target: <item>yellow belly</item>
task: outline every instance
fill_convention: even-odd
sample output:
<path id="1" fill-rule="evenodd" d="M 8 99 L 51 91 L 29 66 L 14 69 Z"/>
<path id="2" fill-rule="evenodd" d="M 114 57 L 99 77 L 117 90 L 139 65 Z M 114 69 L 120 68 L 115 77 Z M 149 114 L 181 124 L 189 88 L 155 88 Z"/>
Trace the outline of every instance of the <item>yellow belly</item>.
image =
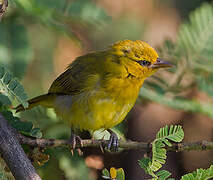
<path id="1" fill-rule="evenodd" d="M 58 116 L 62 118 L 66 122 L 73 128 L 77 129 L 84 130 L 94 131 L 102 128 L 107 129 L 113 127 L 121 122 L 134 105 L 136 98 L 130 98 L 122 101 L 121 98 L 117 99 L 110 98 L 108 95 L 102 92 L 94 92 L 96 91 L 87 93 L 89 92 L 82 93 L 78 95 L 73 96 L 69 95 L 58 96 L 55 101 L 55 106 L 54 108 Z"/>

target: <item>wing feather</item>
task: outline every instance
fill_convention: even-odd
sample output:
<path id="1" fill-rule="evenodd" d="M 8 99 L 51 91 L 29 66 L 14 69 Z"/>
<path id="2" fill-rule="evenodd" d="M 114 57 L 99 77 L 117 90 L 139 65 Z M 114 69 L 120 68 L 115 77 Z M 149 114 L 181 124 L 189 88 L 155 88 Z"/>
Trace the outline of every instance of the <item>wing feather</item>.
<path id="1" fill-rule="evenodd" d="M 88 83 L 86 82 L 91 80 L 89 78 L 95 75 L 96 77 L 98 74 L 97 70 L 101 67 L 97 68 L 99 60 L 95 55 L 91 53 L 84 56 L 78 57 L 74 62 L 69 65 L 66 71 L 62 73 L 59 77 L 55 79 L 50 88 L 48 92 L 49 93 L 55 93 L 60 94 L 73 95 L 78 94 L 87 89 Z M 97 83 L 95 82 L 94 82 L 92 83 Z M 93 61 L 98 61 L 96 62 Z"/>

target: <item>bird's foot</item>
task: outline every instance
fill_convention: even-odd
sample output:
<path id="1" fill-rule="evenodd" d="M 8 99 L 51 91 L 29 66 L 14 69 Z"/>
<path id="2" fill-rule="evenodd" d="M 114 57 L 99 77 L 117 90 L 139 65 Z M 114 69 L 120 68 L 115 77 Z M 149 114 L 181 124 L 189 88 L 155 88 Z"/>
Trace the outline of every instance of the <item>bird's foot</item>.
<path id="1" fill-rule="evenodd" d="M 108 129 L 107 131 L 110 133 L 110 137 L 109 142 L 107 146 L 107 149 L 113 151 L 114 152 L 118 150 L 118 147 L 119 143 L 118 142 L 119 140 L 116 134 L 116 132 L 115 134 L 112 130 Z"/>
<path id="2" fill-rule="evenodd" d="M 72 149 L 75 149 L 76 147 L 77 142 L 80 146 L 81 147 L 83 147 L 82 138 L 81 140 L 80 136 L 78 136 L 73 133 L 72 133 L 69 139 L 70 144 Z"/>
<path id="3" fill-rule="evenodd" d="M 75 148 L 80 156 L 81 155 L 83 154 L 81 150 L 80 149 L 80 148 L 76 148 L 77 142 L 81 148 L 82 147 L 83 147 L 82 138 L 81 140 L 80 136 L 75 135 L 72 131 L 71 134 L 71 135 L 69 139 L 70 144 L 71 148 L 71 150 L 72 156 L 74 154 L 73 151 Z"/>

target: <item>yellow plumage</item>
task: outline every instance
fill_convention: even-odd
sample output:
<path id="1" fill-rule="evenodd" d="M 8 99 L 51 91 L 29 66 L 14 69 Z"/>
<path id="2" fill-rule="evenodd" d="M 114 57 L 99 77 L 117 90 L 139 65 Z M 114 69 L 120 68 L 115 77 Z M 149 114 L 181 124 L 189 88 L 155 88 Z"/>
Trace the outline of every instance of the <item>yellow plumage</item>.
<path id="1" fill-rule="evenodd" d="M 29 100 L 30 108 L 39 105 L 54 108 L 56 114 L 60 117 L 73 128 L 92 131 L 97 130 L 101 128 L 108 129 L 120 123 L 135 104 L 139 91 L 145 79 L 151 75 L 161 67 L 169 67 L 170 65 L 159 60 L 156 51 L 146 43 L 141 41 L 135 41 L 125 40 L 114 44 L 106 50 L 97 52 L 93 52 L 77 58 L 74 62 L 69 65 L 66 71 L 59 76 L 52 84 L 47 94 Z M 25 110 L 21 105 L 17 107 L 17 111 Z"/>

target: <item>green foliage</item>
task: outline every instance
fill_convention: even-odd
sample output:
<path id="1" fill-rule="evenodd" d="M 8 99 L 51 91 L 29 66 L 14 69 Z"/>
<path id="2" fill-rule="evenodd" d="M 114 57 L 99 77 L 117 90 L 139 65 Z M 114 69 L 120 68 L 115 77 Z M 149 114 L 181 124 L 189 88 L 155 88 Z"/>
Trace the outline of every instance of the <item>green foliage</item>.
<path id="1" fill-rule="evenodd" d="M 213 63 L 212 59 L 213 55 L 213 26 L 212 22 L 213 14 L 213 4 L 203 4 L 202 6 L 192 13 L 191 13 L 189 18 L 190 22 L 182 25 L 180 28 L 179 34 L 177 42 L 178 50 L 180 53 L 185 54 L 186 63 L 188 64 L 187 68 L 191 70 L 191 72 L 196 73 L 194 76 L 196 82 L 201 90 L 205 91 L 208 95 L 213 96 L 212 91 L 212 80 L 213 74 L 212 67 Z"/>
<path id="2" fill-rule="evenodd" d="M 181 25 L 177 42 L 178 49 L 187 55 L 190 60 L 191 66 L 193 69 L 197 68 L 205 71 L 206 70 L 210 70 L 209 65 L 212 65 L 212 61 L 211 59 L 213 55 L 213 41 L 212 43 L 213 35 L 213 26 L 212 22 L 213 14 L 213 9 L 212 5 L 208 4 L 203 4 L 202 6 L 192 13 L 190 15 L 189 19 L 189 23 L 184 23 L 186 24 Z"/>
<path id="3" fill-rule="evenodd" d="M 110 167 L 110 173 L 106 168 L 102 170 L 102 177 L 103 179 L 116 180 L 125 180 L 125 174 L 123 169 L 121 168 L 116 169 L 112 167 L 111 169 Z"/>
<path id="4" fill-rule="evenodd" d="M 165 170 L 162 170 L 158 171 L 166 161 L 165 161 L 167 157 L 166 155 L 166 151 L 165 146 L 172 146 L 171 142 L 180 142 L 183 140 L 184 134 L 182 127 L 178 125 L 173 126 L 172 124 L 170 127 L 166 126 L 160 129 L 157 134 L 155 139 L 152 143 L 152 160 L 148 157 L 143 158 L 139 160 L 139 164 L 142 169 L 144 169 L 147 174 L 151 175 L 153 180 L 174 180 L 173 178 L 169 178 L 171 174 L 171 173 Z M 182 176 L 181 180 L 206 180 L 212 178 L 213 178 L 213 165 L 211 165 L 210 168 L 206 169 L 198 169 L 195 171 L 191 173 Z"/>
<path id="5" fill-rule="evenodd" d="M 152 159 L 148 158 L 150 157 L 142 158 L 143 159 L 139 160 L 139 164 L 141 168 L 145 170 L 145 172 L 152 176 L 154 180 L 155 179 L 159 179 L 158 178 L 163 180 L 168 179 L 168 178 L 171 174 L 167 171 L 163 170 L 158 172 L 155 174 L 155 172 L 159 170 L 162 166 L 164 163 L 165 165 L 167 154 L 166 156 L 166 151 L 165 147 L 166 145 L 170 147 L 172 146 L 171 142 L 176 142 L 174 143 L 180 142 L 183 140 L 184 134 L 182 127 L 178 125 L 171 125 L 170 127 L 166 126 L 160 129 L 157 134 L 156 137 L 156 138 L 152 143 Z"/>
<path id="6" fill-rule="evenodd" d="M 160 53 L 160 57 L 171 61 L 176 66 L 171 69 L 165 70 L 170 79 L 159 78 L 158 74 L 149 79 L 142 90 L 140 95 L 148 99 L 171 107 L 177 109 L 182 109 L 186 111 L 201 113 L 213 117 L 212 109 L 213 107 L 212 103 L 200 102 L 193 99 L 186 98 L 186 96 L 181 96 L 178 94 L 192 90 L 192 88 L 198 87 L 200 90 L 205 91 L 208 95 L 213 96 L 213 72 L 212 68 L 213 64 L 212 58 L 213 60 L 213 26 L 212 22 L 213 16 L 213 4 L 203 4 L 202 6 L 191 13 L 189 18 L 189 22 L 183 23 L 180 27 L 176 44 L 170 40 L 166 40 L 161 48 L 157 49 Z M 184 81 L 182 80 L 187 79 Z"/>
<path id="7" fill-rule="evenodd" d="M 0 113 L 2 113 L 2 114 L 5 118 L 11 125 L 14 128 L 18 131 L 25 135 L 33 137 L 40 138 L 42 137 L 42 134 L 39 128 L 33 128 L 33 126 L 32 122 L 24 122 L 20 121 L 20 120 L 18 117 L 14 117 L 12 113 L 8 111 L 4 111 Z"/>
<path id="8" fill-rule="evenodd" d="M 11 100 L 15 99 L 26 108 L 28 107 L 28 104 L 27 99 L 28 99 L 27 95 L 24 90 L 23 86 L 16 80 L 18 79 L 13 78 L 13 77 L 4 67 L 0 66 L 0 89 L 1 93 L 5 95 L 6 96 L 10 97 Z M 7 104 L 11 104 L 9 102 L 3 101 Z"/>
<path id="9" fill-rule="evenodd" d="M 30 44 L 28 34 L 25 26 L 22 24 L 16 21 L 16 19 L 11 19 L 11 20 L 4 23 L 0 23 L 0 62 L 9 68 L 12 73 L 17 77 L 22 77 L 25 73 L 25 67 L 26 69 L 28 63 L 32 60 L 33 54 L 32 48 Z"/>
<path id="10" fill-rule="evenodd" d="M 28 1 L 24 0 L 14 0 L 14 1 L 18 8 L 20 8 L 22 11 L 28 15 L 32 16 L 36 20 L 44 24 L 52 27 L 64 32 L 68 33 L 69 35 L 73 35 L 69 25 L 71 22 L 71 25 L 80 25 L 78 24 L 86 25 L 90 25 L 95 26 L 100 24 L 105 21 L 109 18 L 103 9 L 99 7 L 93 2 L 89 0 L 69 1 L 71 2 L 64 0 L 59 0 L 61 1 L 56 0 L 52 0 L 50 4 L 48 0 L 32 0 Z"/>
<path id="11" fill-rule="evenodd" d="M 120 168 L 116 170 L 117 172 L 117 174 L 116 179 L 119 180 L 125 180 L 125 174 L 123 169 L 121 168 Z"/>
<path id="12" fill-rule="evenodd" d="M 25 135 L 34 137 L 41 138 L 42 136 L 41 130 L 38 128 L 33 128 L 33 126 L 32 122 L 22 122 L 18 117 L 14 117 L 12 113 L 13 112 L 8 111 L 8 110 L 12 104 L 11 103 L 14 99 L 14 98 L 26 108 L 28 107 L 27 96 L 22 85 L 18 82 L 19 81 L 10 74 L 3 66 L 0 66 L 0 110 L 2 114 L 14 128 Z"/>
<path id="13" fill-rule="evenodd" d="M 162 166 L 162 164 L 165 164 L 166 156 L 166 152 L 165 145 L 172 147 L 170 146 L 172 146 L 171 142 L 181 142 L 184 136 L 184 133 L 182 127 L 178 125 L 179 126 L 175 125 L 176 126 L 171 125 L 170 127 L 166 126 L 160 129 L 158 133 L 157 134 L 156 139 L 153 141 L 152 146 L 152 161 L 150 165 L 150 170 L 154 172 L 158 171 Z"/>
<path id="14" fill-rule="evenodd" d="M 158 178 L 158 180 L 166 180 L 164 179 L 171 180 L 175 180 L 173 178 L 169 178 L 171 175 L 171 173 L 165 170 L 162 170 L 158 172 L 157 171 L 156 175 Z"/>
<path id="15" fill-rule="evenodd" d="M 9 107 L 10 105 L 11 107 L 11 102 L 9 98 L 6 96 L 2 94 L 0 94 L 0 111 L 4 111 L 8 109 Z"/>
<path id="16" fill-rule="evenodd" d="M 80 160 L 73 162 L 71 162 L 69 157 L 67 156 L 62 156 L 61 158 L 60 156 L 59 165 L 60 169 L 65 173 L 65 176 L 67 180 L 73 180 L 73 179 L 77 180 L 86 179 L 91 180 L 88 176 L 88 170 L 86 166 L 84 165 L 84 161 Z"/>
<path id="17" fill-rule="evenodd" d="M 166 125 L 165 127 L 160 129 L 157 134 L 156 138 L 157 142 L 159 140 L 163 141 L 166 145 L 171 146 L 173 145 L 167 140 L 170 140 L 174 142 L 181 142 L 183 140 L 184 134 L 182 127 L 179 125 L 172 125 L 169 127 Z"/>
<path id="18" fill-rule="evenodd" d="M 62 33 L 70 36 L 73 42 L 80 42 L 75 40 L 83 39 L 86 46 L 93 48 L 102 48 L 117 40 L 129 38 L 130 39 L 140 39 L 144 30 L 141 19 L 138 21 L 136 17 L 126 17 L 123 13 L 122 17 L 110 18 L 101 6 L 97 5 L 96 1 L 86 0 L 71 1 L 63 0 L 20 0 L 14 0 L 10 2 L 10 9 L 5 15 L 0 25 L 0 63 L 5 65 L 16 77 L 24 77 L 26 67 L 29 67 L 27 76 L 23 81 L 28 88 L 31 95 L 37 95 L 48 86 L 53 75 L 51 74 L 53 66 L 54 51 L 57 45 L 57 40 L 61 37 Z M 170 40 L 166 40 L 164 44 L 158 51 L 163 59 L 171 60 L 175 64 L 175 68 L 166 70 L 164 73 L 168 73 L 169 79 L 165 79 L 158 74 L 149 79 L 142 90 L 140 95 L 148 99 L 177 109 L 181 109 L 195 113 L 199 112 L 207 115 L 213 117 L 213 107 L 212 103 L 200 102 L 194 99 L 185 98 L 188 96 L 182 96 L 182 92 L 189 91 L 196 87 L 205 92 L 209 95 L 213 97 L 213 80 L 212 67 L 213 51 L 212 47 L 213 29 L 212 23 L 213 15 L 213 8 L 211 4 L 205 4 L 190 15 L 189 22 L 181 25 L 176 44 Z M 178 126 L 171 126 L 170 128 L 166 127 L 160 130 L 153 144 L 153 154 L 152 159 L 148 158 L 144 158 L 139 161 L 140 166 L 155 179 L 169 179 L 170 173 L 164 170 L 158 171 L 166 160 L 166 154 L 165 145 L 171 145 L 171 142 L 180 141 L 183 135 L 182 129 Z M 64 154 L 65 149 L 57 149 L 48 150 L 51 154 L 52 161 L 47 163 L 44 168 L 40 170 L 42 176 L 52 177 L 44 179 L 71 179 L 75 178 L 84 179 L 88 179 L 88 171 L 81 157 L 74 158 Z M 30 119 L 45 132 L 46 137 L 55 138 L 66 138 L 69 131 L 67 126 L 59 124 L 59 120 L 43 109 L 36 108 L 32 110 L 21 114 L 22 119 Z M 0 93 L 0 108 L 1 112 L 7 110 L 14 98 L 27 107 L 27 103 L 23 88 L 18 88 L 20 85 L 16 79 L 12 78 L 11 74 L 0 68 L 0 78 L 2 95 Z M 41 137 L 40 129 L 34 128 L 31 122 L 22 122 L 19 118 L 15 117 L 9 112 L 4 112 L 4 115 L 15 128 L 28 136 Z M 198 170 L 197 172 L 187 175 L 192 178 L 202 177 L 209 178 L 210 170 Z M 123 169 L 116 169 L 117 179 L 120 179 L 119 173 L 124 180 L 124 174 Z M 110 172 L 106 169 L 103 174 L 110 179 Z M 30 74 L 33 66 L 36 70 L 37 74 Z M 37 83 L 32 83 L 34 79 L 38 79 Z M 51 173 L 54 168 L 56 173 Z"/>
<path id="19" fill-rule="evenodd" d="M 212 165 L 207 169 L 198 169 L 195 171 L 191 173 L 187 174 L 183 176 L 182 176 L 181 180 L 207 180 L 213 178 L 213 165 Z"/>
<path id="20" fill-rule="evenodd" d="M 109 172 L 105 167 L 102 171 L 102 177 L 105 179 L 110 179 L 110 173 Z"/>

